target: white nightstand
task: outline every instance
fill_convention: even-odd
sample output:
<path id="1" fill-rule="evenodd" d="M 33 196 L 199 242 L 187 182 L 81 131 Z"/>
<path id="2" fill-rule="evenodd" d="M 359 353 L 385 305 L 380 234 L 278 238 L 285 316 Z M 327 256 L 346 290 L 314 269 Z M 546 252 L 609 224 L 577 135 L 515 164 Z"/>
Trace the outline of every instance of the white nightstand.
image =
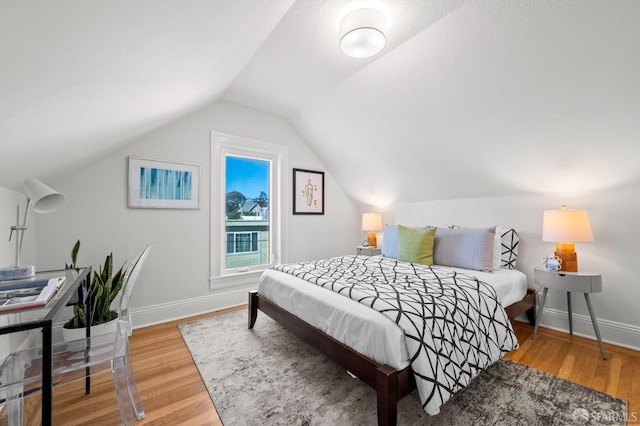
<path id="1" fill-rule="evenodd" d="M 603 359 L 606 359 L 606 357 L 595 315 L 589 297 L 589 293 L 597 293 L 602 291 L 602 279 L 601 274 L 586 272 L 573 272 L 551 271 L 540 268 L 535 268 L 534 273 L 534 281 L 543 288 L 540 304 L 537 315 L 532 340 L 535 339 L 538 327 L 542 314 L 548 289 L 563 291 L 567 291 L 568 311 L 570 334 L 573 334 L 572 317 L 571 292 L 579 292 L 584 294 L 586 302 Z"/>
<path id="2" fill-rule="evenodd" d="M 380 255 L 381 253 L 381 248 L 373 248 L 369 247 L 357 246 L 357 255 L 362 255 L 371 256 Z"/>

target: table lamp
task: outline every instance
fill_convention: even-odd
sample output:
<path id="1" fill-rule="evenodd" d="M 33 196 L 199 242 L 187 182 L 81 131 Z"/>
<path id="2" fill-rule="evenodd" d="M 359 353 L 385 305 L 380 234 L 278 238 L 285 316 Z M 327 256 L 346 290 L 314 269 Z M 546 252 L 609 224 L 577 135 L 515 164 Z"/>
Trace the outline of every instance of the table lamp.
<path id="1" fill-rule="evenodd" d="M 20 221 L 20 204 L 17 205 L 16 225 L 10 227 L 10 233 L 9 240 L 15 238 L 16 247 L 15 250 L 15 263 L 13 266 L 0 268 L 0 280 L 13 279 L 19 279 L 31 277 L 35 276 L 35 265 L 20 266 L 20 257 L 24 235 L 27 223 L 30 204 L 33 204 L 33 210 L 37 213 L 49 213 L 59 208 L 65 201 L 64 196 L 46 185 L 37 179 L 32 178 L 24 181 L 23 184 L 27 197 L 27 202 L 22 223 Z"/>
<path id="2" fill-rule="evenodd" d="M 362 231 L 368 231 L 368 236 L 367 241 L 370 248 L 376 248 L 377 244 L 376 233 L 375 231 L 379 231 L 383 229 L 381 215 L 378 213 L 369 213 L 364 213 L 362 219 Z"/>
<path id="3" fill-rule="evenodd" d="M 555 256 L 561 260 L 560 269 L 565 272 L 578 272 L 578 266 L 577 255 L 575 251 L 575 243 L 586 242 L 593 242 L 594 238 L 591 227 L 588 214 L 585 209 L 567 209 L 566 205 L 562 205 L 561 210 L 545 210 L 543 217 L 543 231 L 542 240 L 546 242 L 556 242 Z"/>

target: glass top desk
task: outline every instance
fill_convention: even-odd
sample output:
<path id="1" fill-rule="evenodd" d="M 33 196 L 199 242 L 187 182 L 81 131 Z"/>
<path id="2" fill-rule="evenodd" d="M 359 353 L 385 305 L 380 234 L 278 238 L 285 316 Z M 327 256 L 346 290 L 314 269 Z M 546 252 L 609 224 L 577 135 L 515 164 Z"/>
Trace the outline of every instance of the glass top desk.
<path id="1" fill-rule="evenodd" d="M 29 280 L 36 281 L 65 276 L 65 282 L 44 306 L 31 307 L 6 311 L 0 311 L 0 316 L 13 315 L 9 324 L 0 326 L 0 335 L 35 329 L 42 329 L 42 354 L 43 358 L 42 379 L 42 425 L 52 425 L 52 351 L 53 341 L 52 337 L 53 321 L 68 303 L 74 295 L 78 294 L 81 301 L 87 296 L 90 283 L 91 266 L 74 269 L 37 272 L 34 278 L 23 280 L 0 281 L 0 290 L 5 283 L 10 285 Z M 90 314 L 91 306 L 87 306 L 87 318 Z M 87 327 L 87 337 L 90 331 Z"/>

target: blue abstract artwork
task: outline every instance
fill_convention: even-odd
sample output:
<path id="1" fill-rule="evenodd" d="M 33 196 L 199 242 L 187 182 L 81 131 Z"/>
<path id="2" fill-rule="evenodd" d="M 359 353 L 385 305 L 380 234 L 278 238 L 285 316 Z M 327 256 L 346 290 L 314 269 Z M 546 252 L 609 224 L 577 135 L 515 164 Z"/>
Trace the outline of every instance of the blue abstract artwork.
<path id="1" fill-rule="evenodd" d="M 199 174 L 200 166 L 196 164 L 182 163 L 131 157 L 129 157 L 129 187 L 128 208 L 156 208 L 179 209 L 199 209 Z"/>
<path id="2" fill-rule="evenodd" d="M 140 167 L 140 199 L 173 200 L 192 200 L 192 172 L 188 171 L 175 170 L 146 167 Z"/>

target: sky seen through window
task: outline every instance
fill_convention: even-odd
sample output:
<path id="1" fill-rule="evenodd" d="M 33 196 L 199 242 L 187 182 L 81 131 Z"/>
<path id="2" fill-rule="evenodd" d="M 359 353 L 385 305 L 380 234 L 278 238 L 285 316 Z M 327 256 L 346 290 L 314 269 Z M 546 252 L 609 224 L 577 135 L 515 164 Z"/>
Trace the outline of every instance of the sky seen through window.
<path id="1" fill-rule="evenodd" d="M 241 193 L 248 199 L 256 199 L 262 191 L 267 194 L 267 198 L 269 198 L 269 161 L 227 155 L 226 160 L 226 192 L 237 191 Z"/>

